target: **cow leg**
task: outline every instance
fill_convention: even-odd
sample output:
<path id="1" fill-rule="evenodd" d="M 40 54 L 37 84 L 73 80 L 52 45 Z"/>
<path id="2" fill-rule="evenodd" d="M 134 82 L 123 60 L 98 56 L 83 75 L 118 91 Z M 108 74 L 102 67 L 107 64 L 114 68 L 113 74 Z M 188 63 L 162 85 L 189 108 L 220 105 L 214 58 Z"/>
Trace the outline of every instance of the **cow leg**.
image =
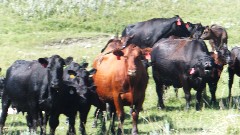
<path id="1" fill-rule="evenodd" d="M 115 123 L 116 111 L 114 107 L 114 105 L 111 105 L 113 106 L 109 108 L 110 118 L 111 122 L 109 123 L 111 124 L 110 126 L 111 130 L 110 128 L 112 134 L 115 135 Z"/>
<path id="2" fill-rule="evenodd" d="M 234 70 L 232 68 L 228 67 L 229 78 L 228 82 L 229 81 L 228 85 L 229 89 L 229 93 L 228 98 L 230 102 L 231 100 L 231 91 L 234 78 Z"/>
<path id="3" fill-rule="evenodd" d="M 119 122 L 118 127 L 117 133 L 118 135 L 123 134 L 123 129 L 124 115 L 124 111 L 122 102 L 120 94 L 115 93 L 114 96 L 115 94 L 114 99 L 114 103 L 118 119 Z"/>
<path id="4" fill-rule="evenodd" d="M 6 92 L 3 92 L 2 101 L 2 111 L 0 121 L 1 134 L 3 134 L 3 128 L 5 124 L 6 118 L 8 113 L 6 112 L 8 112 L 8 108 L 10 107 L 11 102 L 5 93 Z"/>
<path id="5" fill-rule="evenodd" d="M 76 134 L 75 127 L 75 122 L 76 114 L 72 114 L 69 118 L 69 128 L 67 134 L 68 135 L 75 135 Z M 85 135 L 84 133 L 83 135 Z"/>
<path id="6" fill-rule="evenodd" d="M 85 135 L 86 133 L 85 129 L 85 125 L 87 121 L 87 116 L 89 112 L 91 105 L 86 105 L 88 106 L 83 106 L 85 107 L 81 110 L 80 111 L 80 130 L 82 135 Z"/>
<path id="7" fill-rule="evenodd" d="M 160 109 L 164 109 L 165 107 L 163 100 L 163 93 L 164 95 L 163 85 L 162 85 L 158 83 L 156 83 L 156 92 L 158 96 L 158 103 L 157 107 Z"/>
<path id="8" fill-rule="evenodd" d="M 191 95 L 190 91 L 191 89 L 189 86 L 187 81 L 184 81 L 185 80 L 187 80 L 183 78 L 180 80 L 183 80 L 183 90 L 184 90 L 186 102 L 186 110 L 189 110 L 190 107 Z"/>
<path id="9" fill-rule="evenodd" d="M 201 108 L 202 94 L 203 90 L 206 85 L 207 84 L 201 84 L 201 86 L 197 89 L 196 98 L 196 109 L 198 112 Z M 215 93 L 214 94 L 215 96 Z"/>
<path id="10" fill-rule="evenodd" d="M 32 108 L 28 113 L 28 118 L 27 118 L 30 123 L 29 124 L 29 129 L 31 134 L 36 134 L 38 123 L 38 119 L 39 121 L 38 116 L 39 115 L 37 107 L 33 105 L 30 105 L 30 108 Z"/>
<path id="11" fill-rule="evenodd" d="M 102 112 L 99 108 L 96 108 L 95 112 L 94 113 L 94 120 L 92 126 L 92 128 L 96 128 L 97 126 L 97 121 L 99 117 L 100 114 L 101 116 Z M 100 113 L 100 111 L 101 111 L 101 112 Z"/>
<path id="12" fill-rule="evenodd" d="M 43 116 L 42 112 L 40 112 L 40 114 L 41 120 L 40 118 L 41 126 L 40 124 L 41 128 L 40 126 L 41 130 L 41 134 L 40 132 L 41 135 L 46 135 L 46 128 L 49 115 L 46 113 L 45 112 Z"/>
<path id="13" fill-rule="evenodd" d="M 216 93 L 215 95 L 217 87 L 217 83 L 213 82 L 209 82 L 211 83 L 208 83 L 210 89 L 211 95 L 211 103 L 214 104 L 216 103 Z"/>
<path id="14" fill-rule="evenodd" d="M 158 102 L 157 107 L 160 109 L 164 109 L 165 107 L 163 102 L 163 98 L 164 88 L 163 89 L 164 85 L 160 82 L 159 76 L 161 75 L 156 71 L 158 70 L 154 68 L 154 65 L 152 69 L 153 71 L 152 70 L 153 74 L 153 77 L 155 82 L 156 88 L 156 92 L 158 96 Z"/>
<path id="15" fill-rule="evenodd" d="M 56 128 L 59 124 L 59 119 L 58 119 L 60 114 L 51 114 L 49 121 L 50 131 L 50 135 L 54 135 L 55 133 Z"/>
<path id="16" fill-rule="evenodd" d="M 209 45 L 210 44 L 212 48 L 212 52 L 214 52 L 216 50 L 216 46 L 213 39 L 210 39 L 209 41 Z"/>

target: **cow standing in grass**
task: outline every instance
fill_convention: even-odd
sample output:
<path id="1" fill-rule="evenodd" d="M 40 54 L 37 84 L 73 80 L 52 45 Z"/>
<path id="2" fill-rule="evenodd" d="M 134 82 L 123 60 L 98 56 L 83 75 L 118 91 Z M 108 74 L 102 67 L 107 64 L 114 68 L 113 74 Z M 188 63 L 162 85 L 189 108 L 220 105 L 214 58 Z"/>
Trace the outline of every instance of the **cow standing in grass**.
<path id="1" fill-rule="evenodd" d="M 111 131 L 114 135 L 115 132 L 114 127 L 114 117 L 116 113 L 119 121 L 118 130 L 118 134 L 123 134 L 123 129 L 124 113 L 123 106 L 129 106 L 132 110 L 131 114 L 132 116 L 132 122 L 133 126 L 132 130 L 132 134 L 138 134 L 137 124 L 139 112 L 142 110 L 142 105 L 144 100 L 146 87 L 148 82 L 148 75 L 141 61 L 143 58 L 141 49 L 138 46 L 131 44 L 123 47 L 124 43 L 127 43 L 120 40 L 113 40 L 107 45 L 112 46 L 119 44 L 119 46 L 111 51 L 101 54 L 97 58 L 94 62 L 93 67 L 97 69 L 97 73 L 93 75 L 94 82 L 97 88 L 97 92 L 101 101 L 105 103 L 110 103 L 110 109 L 114 112 L 112 125 L 111 126 Z"/>

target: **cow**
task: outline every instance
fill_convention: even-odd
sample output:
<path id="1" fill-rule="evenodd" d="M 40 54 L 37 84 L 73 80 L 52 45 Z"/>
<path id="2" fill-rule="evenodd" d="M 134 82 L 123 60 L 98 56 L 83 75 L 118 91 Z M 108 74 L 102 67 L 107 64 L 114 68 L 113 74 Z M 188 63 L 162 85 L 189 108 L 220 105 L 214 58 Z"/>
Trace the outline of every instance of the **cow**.
<path id="1" fill-rule="evenodd" d="M 50 135 L 54 135 L 56 129 L 59 124 L 59 115 L 62 114 L 66 115 L 69 119 L 69 127 L 68 134 L 76 134 L 75 127 L 75 118 L 77 113 L 80 109 L 81 108 L 80 115 L 81 120 L 80 129 L 82 134 L 85 135 L 85 126 L 87 114 L 86 115 L 84 111 L 85 110 L 87 109 L 87 113 L 88 113 L 91 104 L 87 103 L 88 106 L 84 106 L 88 100 L 95 100 L 90 98 L 95 98 L 90 95 L 92 87 L 87 87 L 87 81 L 89 81 L 85 79 L 85 75 L 87 75 L 87 79 L 89 74 L 84 74 L 84 75 L 72 78 L 69 80 L 63 82 L 62 90 L 56 93 L 55 98 L 53 98 L 53 106 L 50 113 L 49 126 L 50 124 Z M 68 70 L 69 75 L 77 74 L 76 72 L 72 70 Z"/>
<path id="2" fill-rule="evenodd" d="M 124 29 L 122 33 L 122 37 L 131 36 L 135 35 L 134 36 L 129 42 L 130 43 L 138 45 L 141 48 L 152 47 L 159 39 L 166 38 L 172 35 L 178 36 L 181 37 L 188 37 L 191 35 L 190 34 L 185 25 L 182 19 L 177 15 L 171 18 L 154 18 L 150 20 L 145 21 L 136 23 L 136 24 L 129 25 Z"/>
<path id="3" fill-rule="evenodd" d="M 197 98 L 196 105 L 196 110 L 200 110 L 200 103 L 202 95 L 202 91 L 206 84 L 206 79 L 211 73 L 212 68 L 213 64 L 213 60 L 210 55 L 207 48 L 205 43 L 201 40 L 179 39 L 162 39 L 153 46 L 151 54 L 152 68 L 153 77 L 156 85 L 156 90 L 158 97 L 158 107 L 161 109 L 165 108 L 163 101 L 163 85 L 168 86 L 172 86 L 176 88 L 183 88 L 185 94 L 186 102 L 186 109 L 189 109 L 190 105 L 191 95 L 190 91 L 192 87 L 197 91 L 196 98 Z"/>
<path id="4" fill-rule="evenodd" d="M 96 91 L 95 85 L 91 76 L 96 72 L 96 69 L 92 69 L 88 71 L 86 69 L 88 65 L 88 63 L 84 62 L 80 64 L 77 63 L 72 61 L 64 70 L 64 80 L 73 81 L 78 80 L 82 80 L 85 84 L 87 87 L 87 91 L 84 95 L 85 97 L 84 101 L 81 97 L 79 100 L 78 110 L 80 114 L 80 130 L 83 135 L 86 134 L 85 127 L 85 125 L 87 121 L 87 116 L 91 107 L 91 105 L 93 105 L 97 107 L 99 107 L 101 102 L 99 99 L 97 94 Z M 78 81 L 79 83 L 82 81 Z M 70 75 L 67 75 L 68 74 Z M 65 76 L 66 75 L 68 76 Z"/>
<path id="5" fill-rule="evenodd" d="M 132 113 L 131 112 L 133 123 L 132 134 L 137 134 L 138 132 L 137 124 L 139 112 L 142 110 L 142 105 L 144 101 L 145 95 L 145 91 L 147 86 L 148 80 L 148 75 L 141 61 L 142 57 L 142 52 L 140 48 L 134 44 L 130 44 L 126 46 L 122 46 L 125 44 L 120 40 L 112 40 L 109 44 L 110 47 L 113 44 L 119 44 L 120 49 L 116 48 L 111 51 L 107 53 L 102 53 L 94 60 L 93 67 L 97 69 L 97 72 L 93 75 L 94 83 L 95 83 L 98 95 L 101 101 L 105 103 L 109 103 L 110 109 L 114 112 L 113 119 L 111 127 L 111 131 L 113 134 L 115 133 L 114 128 L 114 117 L 116 113 L 119 121 L 118 130 L 118 134 L 123 133 L 124 111 L 122 106 L 130 106 Z"/>
<path id="6" fill-rule="evenodd" d="M 204 40 L 209 40 L 209 44 L 211 45 L 212 49 L 212 51 L 214 51 L 218 50 L 223 47 L 224 44 L 227 45 L 228 39 L 228 35 L 226 29 L 224 27 L 214 24 L 209 27 L 210 26 L 206 26 L 204 31 L 203 32 L 203 33 L 200 38 Z"/>
<path id="7" fill-rule="evenodd" d="M 53 93 L 58 92 L 56 91 L 61 91 L 61 87 L 63 80 L 62 78 L 63 74 L 63 68 L 66 64 L 63 58 L 58 55 L 54 55 L 48 58 L 39 58 L 37 62 L 36 60 L 32 61 L 18 60 L 13 63 L 7 70 L 4 89 L 2 97 L 2 111 L 0 119 L 0 126 L 1 132 L 3 132 L 3 128 L 6 120 L 7 114 L 8 109 L 11 104 L 16 107 L 18 111 L 27 112 L 27 124 L 29 128 L 30 133 L 35 133 L 37 129 L 37 125 L 39 116 L 41 121 L 41 134 L 45 134 L 46 130 L 46 122 L 42 118 L 42 111 L 49 112 L 52 105 L 52 100 L 54 97 Z M 42 104 L 42 100 L 43 101 L 48 104 Z"/>
<path id="8" fill-rule="evenodd" d="M 229 93 L 228 97 L 230 101 L 232 95 L 231 94 L 232 86 L 234 78 L 234 76 L 235 74 L 240 77 L 240 47 L 234 46 L 236 47 L 232 48 L 231 53 L 231 61 L 228 66 L 229 80 L 228 86 L 229 88 Z"/>
<path id="9" fill-rule="evenodd" d="M 190 38 L 199 39 L 201 36 L 205 28 L 201 23 L 198 23 L 194 24 L 190 22 L 188 22 L 184 25 L 186 25 L 186 27 L 190 33 Z"/>
<path id="10" fill-rule="evenodd" d="M 231 61 L 231 53 L 228 49 L 228 48 L 225 44 L 222 48 L 217 51 L 217 53 L 215 52 L 210 52 L 210 56 L 213 58 L 214 62 L 213 71 L 211 76 L 207 79 L 207 83 L 209 87 L 211 95 L 211 103 L 215 104 L 216 102 L 216 98 L 215 94 L 217 89 L 217 84 L 219 80 L 223 69 L 225 65 L 229 64 Z"/>

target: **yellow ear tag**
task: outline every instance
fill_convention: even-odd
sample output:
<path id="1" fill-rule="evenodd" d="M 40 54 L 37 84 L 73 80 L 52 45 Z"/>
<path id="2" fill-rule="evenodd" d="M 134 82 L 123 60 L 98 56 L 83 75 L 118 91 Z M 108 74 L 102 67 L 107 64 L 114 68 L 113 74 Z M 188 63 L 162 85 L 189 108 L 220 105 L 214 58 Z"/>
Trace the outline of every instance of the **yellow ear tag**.
<path id="1" fill-rule="evenodd" d="M 70 75 L 71 80 L 72 79 L 76 77 L 74 75 Z"/>

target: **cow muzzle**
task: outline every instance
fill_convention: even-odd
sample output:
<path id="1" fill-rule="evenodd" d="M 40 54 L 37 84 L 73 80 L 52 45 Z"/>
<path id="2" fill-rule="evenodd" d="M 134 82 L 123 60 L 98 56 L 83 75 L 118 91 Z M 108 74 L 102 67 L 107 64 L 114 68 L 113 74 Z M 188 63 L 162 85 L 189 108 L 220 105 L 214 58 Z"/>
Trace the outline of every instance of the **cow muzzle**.
<path id="1" fill-rule="evenodd" d="M 56 89 L 59 88 L 59 83 L 60 85 L 59 81 L 56 80 L 51 82 L 51 87 Z"/>
<path id="2" fill-rule="evenodd" d="M 205 62 L 204 67 L 204 71 L 206 75 L 210 75 L 212 71 L 212 64 L 209 60 L 209 62 Z"/>
<path id="3" fill-rule="evenodd" d="M 128 75 L 131 76 L 136 76 L 136 70 L 128 70 Z"/>

